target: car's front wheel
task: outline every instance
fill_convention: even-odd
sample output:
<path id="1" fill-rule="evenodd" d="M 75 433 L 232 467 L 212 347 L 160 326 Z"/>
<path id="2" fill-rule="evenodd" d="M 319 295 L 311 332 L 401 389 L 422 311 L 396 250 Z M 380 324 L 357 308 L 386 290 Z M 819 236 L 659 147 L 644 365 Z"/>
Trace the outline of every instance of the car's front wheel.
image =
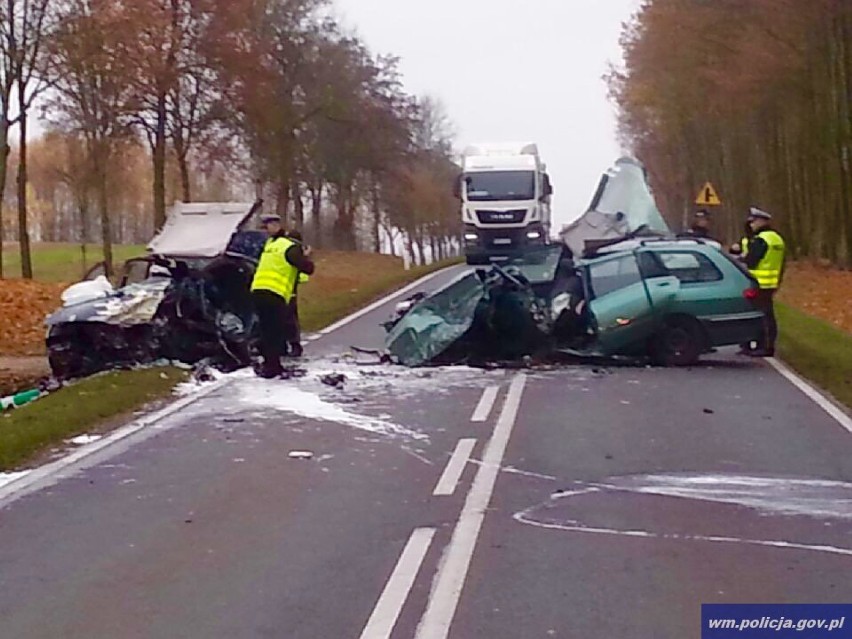
<path id="1" fill-rule="evenodd" d="M 696 363 L 703 350 L 703 341 L 700 328 L 695 321 L 687 318 L 677 318 L 668 321 L 653 339 L 651 347 L 651 355 L 655 362 L 663 366 L 687 366 Z"/>

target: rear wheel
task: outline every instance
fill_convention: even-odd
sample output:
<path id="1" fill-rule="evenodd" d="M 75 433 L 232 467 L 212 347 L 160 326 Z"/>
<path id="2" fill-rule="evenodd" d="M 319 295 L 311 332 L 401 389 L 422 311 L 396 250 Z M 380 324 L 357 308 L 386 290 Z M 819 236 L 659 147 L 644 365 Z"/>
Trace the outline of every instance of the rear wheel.
<path id="1" fill-rule="evenodd" d="M 677 318 L 667 322 L 653 339 L 651 350 L 652 359 L 661 366 L 687 366 L 697 362 L 704 348 L 702 334 L 700 328 L 694 320 L 683 318 Z"/>

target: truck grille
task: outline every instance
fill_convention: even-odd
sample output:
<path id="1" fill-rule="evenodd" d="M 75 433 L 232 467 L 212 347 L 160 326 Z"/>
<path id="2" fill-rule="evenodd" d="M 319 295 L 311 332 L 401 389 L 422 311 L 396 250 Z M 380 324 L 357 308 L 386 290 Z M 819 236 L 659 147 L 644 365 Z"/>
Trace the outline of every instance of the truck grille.
<path id="1" fill-rule="evenodd" d="M 476 214 L 480 224 L 515 224 L 522 223 L 526 216 L 527 211 L 523 209 L 521 210 L 499 211 L 477 210 Z"/>

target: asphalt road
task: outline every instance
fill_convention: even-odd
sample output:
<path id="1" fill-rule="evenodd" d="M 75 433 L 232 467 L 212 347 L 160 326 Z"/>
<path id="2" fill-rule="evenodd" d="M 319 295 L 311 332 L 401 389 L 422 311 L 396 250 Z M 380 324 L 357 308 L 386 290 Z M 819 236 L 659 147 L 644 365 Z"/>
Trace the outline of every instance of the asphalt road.
<path id="1" fill-rule="evenodd" d="M 305 378 L 269 382 L 241 374 L 206 389 L 204 396 L 51 476 L 13 494 L 14 483 L 0 490 L 0 638 L 198 638 L 393 639 L 580 637 L 590 639 L 699 637 L 701 602 L 848 602 L 852 597 L 852 432 L 765 362 L 743 361 L 723 352 L 691 370 L 581 365 L 545 370 L 483 372 L 466 369 L 411 371 L 373 365 L 369 357 L 339 357 L 349 346 L 378 347 L 393 300 L 311 341 Z M 349 378 L 342 389 L 323 385 L 318 376 L 339 371 Z M 455 268 L 417 289 L 429 290 L 459 273 Z M 313 454 L 309 460 L 289 456 L 301 452 Z"/>

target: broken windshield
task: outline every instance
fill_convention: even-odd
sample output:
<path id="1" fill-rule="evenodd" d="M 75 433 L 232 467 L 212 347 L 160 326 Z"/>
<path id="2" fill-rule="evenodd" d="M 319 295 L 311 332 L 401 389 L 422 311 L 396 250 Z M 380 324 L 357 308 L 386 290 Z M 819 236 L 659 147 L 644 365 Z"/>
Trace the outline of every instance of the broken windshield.
<path id="1" fill-rule="evenodd" d="M 502 266 L 516 267 L 527 281 L 533 284 L 551 282 L 555 279 L 563 251 L 562 245 L 558 244 L 527 251 L 523 256 L 511 259 Z"/>
<path id="2" fill-rule="evenodd" d="M 514 201 L 535 199 L 535 174 L 531 171 L 491 171 L 466 174 L 465 180 L 467 187 L 467 197 L 469 201 Z"/>

